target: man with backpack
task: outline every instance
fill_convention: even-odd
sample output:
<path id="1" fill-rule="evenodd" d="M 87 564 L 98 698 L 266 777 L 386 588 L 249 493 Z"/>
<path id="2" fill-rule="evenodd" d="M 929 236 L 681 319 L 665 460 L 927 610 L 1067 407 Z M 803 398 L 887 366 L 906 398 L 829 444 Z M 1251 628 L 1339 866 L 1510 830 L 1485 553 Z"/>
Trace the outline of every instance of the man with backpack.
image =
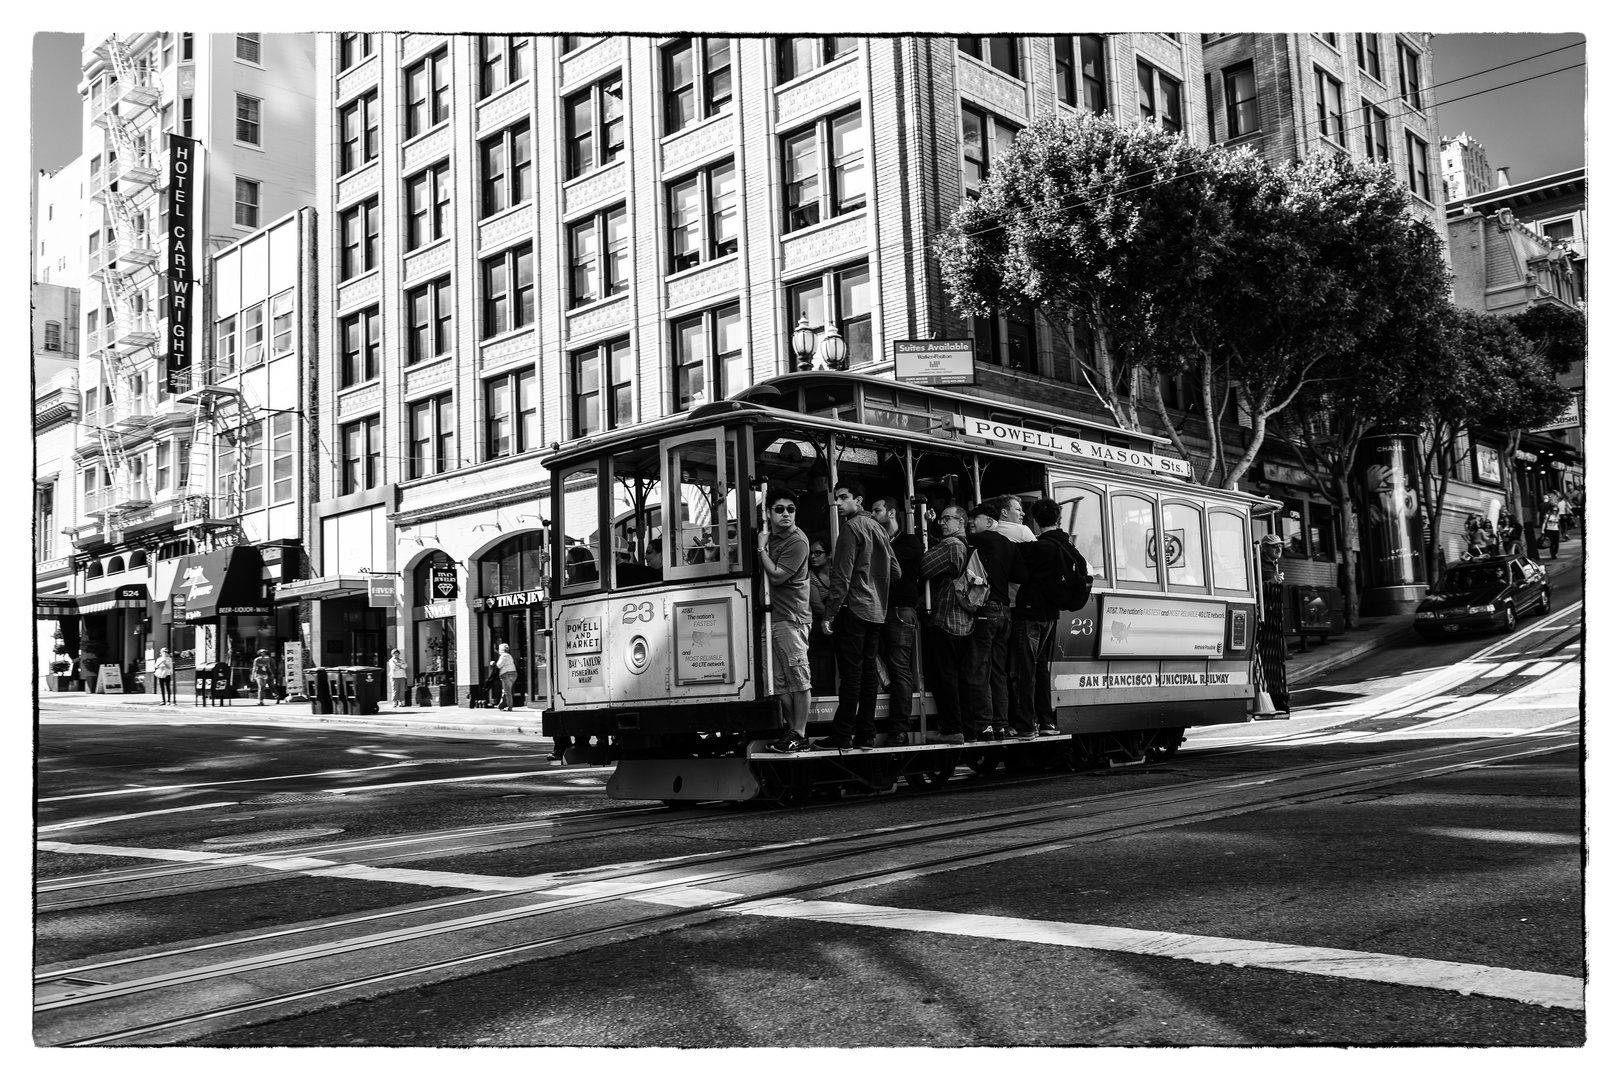
<path id="1" fill-rule="evenodd" d="M 1056 621 L 1063 610 L 1078 610 L 1088 601 L 1089 577 L 1086 562 L 1059 525 L 1059 506 L 1050 498 L 1040 498 L 1030 508 L 1037 539 L 1016 545 L 1031 580 L 1019 590 L 1012 613 L 1010 642 L 1011 694 L 1011 720 L 1015 735 L 1020 738 L 1059 734 L 1051 694 L 1051 662 L 1054 654 Z"/>
<path id="2" fill-rule="evenodd" d="M 1009 663 L 1011 586 L 1028 583 L 1027 571 L 1018 550 L 1020 546 L 995 529 L 1002 508 L 986 501 L 970 510 L 971 542 L 974 553 L 981 562 L 988 586 L 982 606 L 977 610 L 973 638 L 972 663 L 977 683 L 988 687 L 989 693 L 986 703 L 980 697 L 980 709 L 975 718 L 978 737 L 985 740 L 1005 737 L 1009 732 Z"/>

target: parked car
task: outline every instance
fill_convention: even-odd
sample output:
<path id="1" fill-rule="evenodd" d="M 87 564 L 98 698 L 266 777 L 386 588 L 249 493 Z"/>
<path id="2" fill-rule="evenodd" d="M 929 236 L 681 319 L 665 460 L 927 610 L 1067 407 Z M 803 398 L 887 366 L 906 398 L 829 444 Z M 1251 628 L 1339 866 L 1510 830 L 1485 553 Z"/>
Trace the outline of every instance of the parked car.
<path id="1" fill-rule="evenodd" d="M 1550 610 L 1551 588 L 1543 566 L 1527 556 L 1516 555 L 1473 559 L 1461 562 L 1447 569 L 1438 587 L 1419 606 L 1415 614 L 1415 630 L 1425 638 L 1432 639 L 1470 630 L 1514 630 L 1521 616 L 1530 612 Z"/>

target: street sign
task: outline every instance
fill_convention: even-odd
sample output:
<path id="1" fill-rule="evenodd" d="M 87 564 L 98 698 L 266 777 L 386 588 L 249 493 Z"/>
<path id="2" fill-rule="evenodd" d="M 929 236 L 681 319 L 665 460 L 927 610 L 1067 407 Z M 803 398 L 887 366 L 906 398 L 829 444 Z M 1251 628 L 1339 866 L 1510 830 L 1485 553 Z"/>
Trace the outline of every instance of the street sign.
<path id="1" fill-rule="evenodd" d="M 458 577 L 454 566 L 434 566 L 431 572 L 432 599 L 436 601 L 457 600 L 459 591 Z"/>

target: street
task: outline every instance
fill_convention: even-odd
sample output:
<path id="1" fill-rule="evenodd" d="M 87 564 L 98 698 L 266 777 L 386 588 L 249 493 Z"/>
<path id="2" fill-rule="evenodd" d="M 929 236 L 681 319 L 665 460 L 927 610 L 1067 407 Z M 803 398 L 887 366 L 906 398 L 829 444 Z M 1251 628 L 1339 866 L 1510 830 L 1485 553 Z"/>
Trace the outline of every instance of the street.
<path id="1" fill-rule="evenodd" d="M 245 708 L 226 722 L 45 707 L 40 722 L 36 1024 L 39 1041 L 222 1045 L 995 1046 L 1024 1045 L 1578 1045 L 1584 1041 L 1579 706 L 1581 604 L 1564 599 L 1511 635 L 1386 647 L 1296 693 L 1290 719 L 1195 730 L 1177 757 L 1158 765 L 1086 772 L 960 773 L 940 792 L 770 807 L 670 809 L 605 799 L 607 769 L 556 766 L 536 739 L 355 731 L 256 723 Z"/>

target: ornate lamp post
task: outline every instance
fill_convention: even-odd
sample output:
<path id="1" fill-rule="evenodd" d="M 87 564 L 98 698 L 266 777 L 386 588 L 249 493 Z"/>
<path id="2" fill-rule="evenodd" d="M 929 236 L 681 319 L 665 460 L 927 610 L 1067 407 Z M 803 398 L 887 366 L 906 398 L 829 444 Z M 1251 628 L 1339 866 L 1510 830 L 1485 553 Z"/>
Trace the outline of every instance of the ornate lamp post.
<path id="1" fill-rule="evenodd" d="M 835 370 L 844 370 L 846 366 L 847 355 L 848 351 L 847 344 L 833 324 L 825 330 L 820 343 L 821 354 L 830 369 Z"/>
<path id="2" fill-rule="evenodd" d="M 801 316 L 791 337 L 791 347 L 796 357 L 796 371 L 806 371 L 812 368 L 813 356 L 817 342 L 815 332 L 811 327 L 806 314 Z"/>

